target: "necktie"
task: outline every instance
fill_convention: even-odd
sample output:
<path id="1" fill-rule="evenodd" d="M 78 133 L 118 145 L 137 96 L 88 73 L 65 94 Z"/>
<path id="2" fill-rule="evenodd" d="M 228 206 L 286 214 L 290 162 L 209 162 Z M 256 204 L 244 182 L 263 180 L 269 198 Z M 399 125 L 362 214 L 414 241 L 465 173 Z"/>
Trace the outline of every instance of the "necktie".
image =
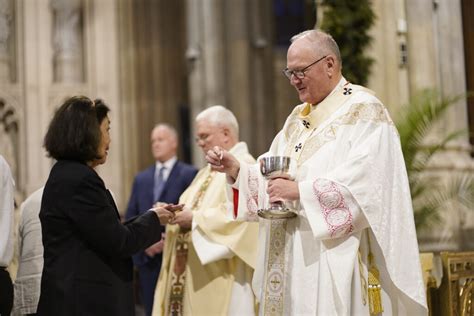
<path id="1" fill-rule="evenodd" d="M 157 201 L 158 201 L 163 191 L 165 183 L 164 176 L 164 172 L 166 168 L 164 166 L 159 169 L 159 172 L 155 172 L 155 176 L 154 189 L 153 194 L 155 203 Z"/>

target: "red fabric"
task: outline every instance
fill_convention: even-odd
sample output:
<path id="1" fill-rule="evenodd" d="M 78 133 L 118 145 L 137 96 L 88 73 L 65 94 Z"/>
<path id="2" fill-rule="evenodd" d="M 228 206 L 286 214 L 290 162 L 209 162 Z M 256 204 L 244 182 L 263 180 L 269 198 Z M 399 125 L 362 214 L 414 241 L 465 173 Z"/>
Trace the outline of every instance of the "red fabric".
<path id="1" fill-rule="evenodd" d="M 234 214 L 234 218 L 236 218 L 238 214 L 238 209 L 239 191 L 237 189 L 233 188 L 232 187 L 233 193 L 233 200 L 234 210 L 233 208 Z"/>

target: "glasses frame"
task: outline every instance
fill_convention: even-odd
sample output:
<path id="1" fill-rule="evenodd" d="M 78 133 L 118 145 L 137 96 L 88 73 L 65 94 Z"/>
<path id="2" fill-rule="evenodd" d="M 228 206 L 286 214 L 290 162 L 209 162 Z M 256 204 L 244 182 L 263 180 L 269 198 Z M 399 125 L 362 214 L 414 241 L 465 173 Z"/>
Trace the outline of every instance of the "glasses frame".
<path id="1" fill-rule="evenodd" d="M 312 66 L 316 64 L 320 61 L 326 58 L 329 55 L 326 55 L 318 59 L 312 63 L 301 69 L 297 70 L 291 70 L 287 68 L 286 68 L 283 70 L 282 71 L 285 76 L 286 76 L 290 81 L 293 75 L 300 80 L 305 78 L 305 72 Z"/>
<path id="2" fill-rule="evenodd" d="M 204 134 L 202 135 L 196 136 L 194 139 L 196 143 L 199 143 L 200 141 L 205 142 L 210 138 L 211 134 Z"/>

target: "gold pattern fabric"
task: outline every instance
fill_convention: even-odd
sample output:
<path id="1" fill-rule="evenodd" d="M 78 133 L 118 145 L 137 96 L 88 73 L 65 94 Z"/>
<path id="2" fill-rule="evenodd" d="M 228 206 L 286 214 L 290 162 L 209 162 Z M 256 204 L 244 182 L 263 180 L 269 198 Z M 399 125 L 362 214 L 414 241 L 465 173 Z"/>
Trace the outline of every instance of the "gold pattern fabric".
<path id="1" fill-rule="evenodd" d="M 285 252 L 287 219 L 282 219 L 280 220 L 271 220 L 270 225 L 270 243 L 268 248 L 267 263 L 265 281 L 265 290 L 264 315 L 272 316 L 283 315 L 284 313 L 285 267 Z"/>
<path id="2" fill-rule="evenodd" d="M 186 268 L 188 253 L 188 243 L 190 240 L 190 232 L 189 231 L 181 232 L 178 234 L 175 246 L 176 250 L 176 255 L 174 267 L 171 273 L 171 292 L 169 298 L 169 307 L 170 315 L 175 316 L 183 315 L 183 303 L 186 274 Z M 215 172 L 210 172 L 206 179 L 201 186 L 198 191 L 191 206 L 191 209 L 197 209 L 200 205 L 207 189 L 215 174 Z"/>
<path id="3" fill-rule="evenodd" d="M 360 103 L 352 105 L 349 111 L 326 126 L 309 139 L 301 154 L 298 165 L 302 164 L 315 154 L 319 149 L 327 143 L 336 139 L 336 133 L 341 126 L 348 125 L 354 125 L 359 121 L 364 121 L 376 123 L 388 123 L 393 125 L 393 123 L 387 114 L 385 109 L 381 103 Z"/>

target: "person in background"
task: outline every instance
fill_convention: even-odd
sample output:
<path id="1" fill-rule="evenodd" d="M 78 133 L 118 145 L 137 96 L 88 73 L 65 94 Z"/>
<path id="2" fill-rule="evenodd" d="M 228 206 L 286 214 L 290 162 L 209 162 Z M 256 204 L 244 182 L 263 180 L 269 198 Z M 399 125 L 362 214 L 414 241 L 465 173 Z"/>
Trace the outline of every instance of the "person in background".
<path id="1" fill-rule="evenodd" d="M 3 156 L 0 154 L 0 238 L 0 315 L 10 315 L 13 304 L 13 289 L 12 280 L 9 273 L 6 269 L 12 260 L 13 254 L 13 245 L 14 239 L 13 235 L 14 225 L 14 182 L 10 168 Z"/>
<path id="2" fill-rule="evenodd" d="M 270 202 L 287 201 L 294 205 L 297 216 L 291 219 L 261 221 L 260 252 L 253 286 L 260 303 L 261 315 L 362 315 L 423 315 L 427 314 L 425 291 L 423 283 L 409 185 L 398 133 L 385 107 L 369 89 L 347 82 L 341 74 L 342 63 L 338 46 L 330 35 L 318 30 L 309 30 L 293 37 L 287 53 L 287 67 L 283 72 L 297 92 L 302 103 L 295 107 L 264 156 L 286 156 L 292 158 L 291 178 L 278 177 L 266 182 L 258 166 L 240 162 L 224 149 L 216 147 L 209 151 L 206 158 L 214 170 L 226 173 L 235 193 L 231 199 L 236 209 L 236 218 L 242 220 L 257 219 L 256 214 Z"/>
<path id="3" fill-rule="evenodd" d="M 172 212 L 164 208 L 159 208 L 160 220 L 163 224 L 167 224 L 163 261 L 156 291 L 153 315 L 254 315 L 256 305 L 254 296 L 250 285 L 255 265 L 257 249 L 258 226 L 254 223 L 236 222 L 230 220 L 226 211 L 226 175 L 211 171 L 210 166 L 201 169 L 189 187 L 180 197 L 180 206 L 184 206 L 181 211 Z M 214 146 L 220 146 L 231 152 L 243 161 L 250 163 L 255 161 L 248 151 L 246 143 L 239 141 L 237 120 L 231 111 L 221 106 L 212 106 L 196 116 L 196 141 L 204 153 Z"/>
<path id="4" fill-rule="evenodd" d="M 43 250 L 40 219 L 39 221 L 39 215 L 41 204 L 41 200 L 44 188 L 42 187 L 33 193 L 21 204 L 20 209 L 18 232 L 19 260 L 18 270 L 14 286 L 14 300 L 13 313 L 21 315 L 31 315 L 36 314 L 40 293 L 41 277 L 43 266 Z"/>
<path id="5" fill-rule="evenodd" d="M 198 170 L 192 166 L 182 162 L 177 159 L 178 140 L 178 134 L 172 126 L 162 123 L 156 125 L 151 132 L 151 148 L 152 154 L 155 160 L 155 164 L 137 174 L 134 181 L 130 198 L 126 214 L 126 219 L 129 219 L 145 212 L 157 203 L 177 204 L 180 196 L 193 180 Z M 134 264 L 138 270 L 141 299 L 145 308 L 146 315 L 151 315 L 154 295 L 156 285 L 161 266 L 164 239 L 163 239 L 133 256 Z M 164 237 L 164 226 L 161 231 Z"/>
<path id="6" fill-rule="evenodd" d="M 160 224 L 157 211 L 153 209 L 125 223 L 121 223 L 119 213 L 113 199 L 104 182 L 95 170 L 97 166 L 106 162 L 111 141 L 109 132 L 110 128 L 109 109 L 101 100 L 91 101 L 88 97 L 76 96 L 66 100 L 55 113 L 51 121 L 44 140 L 44 146 L 49 155 L 57 161 L 52 168 L 44 188 L 39 216 L 41 224 L 42 238 L 44 249 L 44 266 L 41 278 L 41 292 L 37 311 L 37 315 L 102 315 L 127 316 L 134 315 L 135 309 L 133 299 L 133 266 L 131 255 L 150 246 L 161 238 Z"/>

